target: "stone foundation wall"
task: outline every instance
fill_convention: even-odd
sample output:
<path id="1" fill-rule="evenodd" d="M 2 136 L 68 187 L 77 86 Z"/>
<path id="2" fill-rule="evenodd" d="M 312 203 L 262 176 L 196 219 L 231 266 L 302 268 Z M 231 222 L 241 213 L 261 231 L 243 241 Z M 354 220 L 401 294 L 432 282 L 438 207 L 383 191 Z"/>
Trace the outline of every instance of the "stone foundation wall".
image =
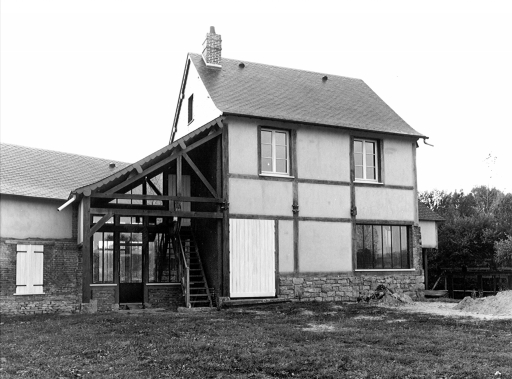
<path id="1" fill-rule="evenodd" d="M 32 314 L 64 312 L 69 313 L 79 312 L 81 302 L 82 262 L 81 252 L 78 248 L 75 239 L 52 240 L 36 239 L 20 239 L 0 238 L 0 314 L 4 315 L 11 314 Z M 43 245 L 43 294 L 31 295 L 16 295 L 16 262 L 17 258 L 16 247 L 18 245 Z"/>
<path id="2" fill-rule="evenodd" d="M 182 291 L 181 285 L 174 285 L 170 286 L 148 286 L 148 301 L 150 306 L 156 308 L 163 308 L 176 309 L 179 307 L 184 306 L 184 299 Z"/>
<path id="3" fill-rule="evenodd" d="M 356 301 L 359 296 L 362 296 L 376 289 L 378 285 L 382 284 L 396 292 L 405 293 L 413 297 L 416 295 L 416 290 L 424 290 L 424 277 L 415 273 L 409 274 L 381 275 L 355 275 L 351 274 L 315 275 L 300 274 L 280 276 L 279 281 L 279 293 L 278 297 L 295 300 L 306 301 Z"/>

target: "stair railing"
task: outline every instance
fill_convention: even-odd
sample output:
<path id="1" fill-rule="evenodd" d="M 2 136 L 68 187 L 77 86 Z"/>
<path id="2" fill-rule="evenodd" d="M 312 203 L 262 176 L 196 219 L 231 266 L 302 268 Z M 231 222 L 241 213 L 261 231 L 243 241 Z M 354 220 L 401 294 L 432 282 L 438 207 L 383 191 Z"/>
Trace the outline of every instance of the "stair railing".
<path id="1" fill-rule="evenodd" d="M 175 249 L 176 255 L 179 261 L 180 275 L 180 280 L 182 289 L 185 299 L 185 305 L 188 309 L 191 307 L 190 298 L 190 268 L 187 262 L 186 256 L 183 247 L 183 245 L 180 234 L 181 224 L 181 218 L 178 218 L 175 225 L 174 232 L 173 230 L 175 245 Z"/>

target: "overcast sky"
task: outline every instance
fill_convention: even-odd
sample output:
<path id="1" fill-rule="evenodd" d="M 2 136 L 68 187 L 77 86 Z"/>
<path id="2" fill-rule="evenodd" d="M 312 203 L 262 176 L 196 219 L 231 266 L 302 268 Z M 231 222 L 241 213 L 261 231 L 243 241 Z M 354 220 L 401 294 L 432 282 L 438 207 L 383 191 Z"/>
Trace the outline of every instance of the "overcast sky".
<path id="1" fill-rule="evenodd" d="M 224 57 L 345 76 L 361 78 L 412 127 L 429 138 L 430 148 L 420 140 L 417 156 L 419 190 L 470 191 L 474 185 L 489 185 L 512 193 L 512 8 L 504 1 L 483 2 L 461 1 L 262 1 L 254 2 L 232 1 L 45 1 L 1 0 L 0 138 L 3 142 L 130 162 L 139 160 L 168 143 L 187 52 L 199 52 L 211 24 L 222 37 Z"/>

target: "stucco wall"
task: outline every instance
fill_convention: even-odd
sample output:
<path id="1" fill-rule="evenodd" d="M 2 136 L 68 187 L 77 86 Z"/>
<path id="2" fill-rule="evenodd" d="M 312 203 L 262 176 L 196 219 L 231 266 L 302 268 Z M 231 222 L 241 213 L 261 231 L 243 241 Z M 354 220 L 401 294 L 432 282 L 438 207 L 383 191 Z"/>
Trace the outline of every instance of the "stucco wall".
<path id="1" fill-rule="evenodd" d="M 293 234 L 293 221 L 283 220 L 278 220 L 278 231 L 279 229 L 278 242 L 279 255 L 278 266 L 279 272 L 282 273 L 293 272 L 294 268 L 294 257 Z"/>
<path id="2" fill-rule="evenodd" d="M 348 182 L 350 179 L 350 140 L 349 135 L 334 129 L 302 126 L 297 129 L 297 163 L 298 175 L 300 178 Z"/>
<path id="3" fill-rule="evenodd" d="M 203 84 L 199 78 L 199 74 L 191 62 L 187 79 L 185 91 L 177 124 L 177 132 L 174 140 L 178 139 L 209 122 L 222 114 L 216 107 Z M 193 121 L 188 125 L 188 99 L 192 94 L 194 95 L 193 100 Z"/>
<path id="4" fill-rule="evenodd" d="M 350 218 L 350 188 L 346 186 L 304 183 L 299 183 L 298 188 L 300 211 L 300 216 L 311 217 L 322 217 L 345 218 Z"/>
<path id="5" fill-rule="evenodd" d="M 414 142 L 405 140 L 389 139 L 384 139 L 384 178 L 385 184 L 390 185 L 413 186 L 415 182 L 413 164 L 413 149 L 415 149 Z"/>
<path id="6" fill-rule="evenodd" d="M 356 187 L 355 195 L 357 210 L 357 219 L 385 220 L 390 221 L 396 220 L 401 221 L 415 221 L 415 208 L 416 200 L 413 190 L 396 189 L 388 188 L 376 185 L 375 187 Z"/>
<path id="7" fill-rule="evenodd" d="M 56 200 L 6 195 L 0 195 L 0 237 L 7 238 L 20 238 L 18 239 L 33 238 L 58 239 L 72 238 L 72 206 L 69 206 L 59 213 L 56 209 L 63 204 L 66 200 Z"/>
<path id="8" fill-rule="evenodd" d="M 292 183 L 286 182 L 259 180 L 229 178 L 229 191 L 230 213 L 241 214 L 269 215 L 282 216 L 292 216 Z"/>
<path id="9" fill-rule="evenodd" d="M 299 272 L 346 272 L 352 270 L 351 233 L 351 223 L 326 222 L 306 221 L 299 221 Z"/>
<path id="10" fill-rule="evenodd" d="M 229 172 L 239 174 L 258 175 L 258 150 L 257 123 L 253 120 L 236 119 L 232 120 L 230 117 L 229 122 Z"/>
<path id="11" fill-rule="evenodd" d="M 437 224 L 433 221 L 420 221 L 419 223 L 421 231 L 421 240 L 423 248 L 438 248 L 437 229 Z"/>

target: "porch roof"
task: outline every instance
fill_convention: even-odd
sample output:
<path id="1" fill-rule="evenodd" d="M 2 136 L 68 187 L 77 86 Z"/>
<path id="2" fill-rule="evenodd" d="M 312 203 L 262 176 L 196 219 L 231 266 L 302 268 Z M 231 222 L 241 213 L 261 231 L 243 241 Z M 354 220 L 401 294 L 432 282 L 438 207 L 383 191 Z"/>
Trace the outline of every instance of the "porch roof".
<path id="1" fill-rule="evenodd" d="M 84 195 L 88 196 L 92 192 L 103 192 L 125 181 L 132 175 L 133 171 L 137 172 L 141 172 L 167 158 L 182 147 L 179 145 L 183 143 L 189 145 L 206 137 L 215 126 L 222 127 L 222 121 L 225 117 L 219 117 L 192 132 L 142 159 L 132 164 L 127 166 L 121 170 L 100 180 L 85 186 L 78 188 L 70 192 L 69 199 L 74 195 Z"/>

